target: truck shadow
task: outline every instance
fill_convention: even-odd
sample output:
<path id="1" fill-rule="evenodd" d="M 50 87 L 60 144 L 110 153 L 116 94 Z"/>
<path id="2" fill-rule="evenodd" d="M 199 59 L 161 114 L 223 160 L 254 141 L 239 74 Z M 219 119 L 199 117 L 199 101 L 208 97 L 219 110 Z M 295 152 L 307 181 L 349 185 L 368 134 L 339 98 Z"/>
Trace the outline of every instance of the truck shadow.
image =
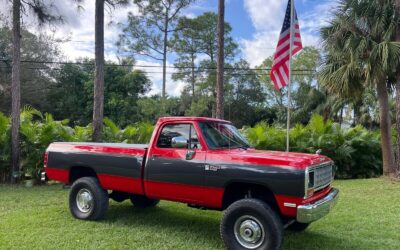
<path id="1" fill-rule="evenodd" d="M 219 235 L 219 222 L 223 213 L 216 211 L 206 211 L 197 209 L 189 208 L 182 204 L 174 204 L 165 206 L 166 202 L 161 202 L 157 207 L 151 208 L 135 208 L 127 201 L 121 203 L 111 202 L 105 219 L 99 222 L 104 223 L 118 225 L 131 228 L 133 232 L 134 230 L 143 233 L 143 231 L 152 232 L 156 232 L 160 235 L 170 235 L 170 237 L 177 237 L 186 239 L 189 241 L 195 241 L 195 245 L 206 245 L 206 249 L 223 249 L 223 245 Z"/>
<path id="2" fill-rule="evenodd" d="M 312 224 L 310 228 L 305 231 L 300 233 L 296 233 L 285 231 L 284 236 L 284 240 L 283 249 L 288 250 L 292 250 L 305 249 L 309 250 L 334 249 L 342 250 L 345 249 L 359 249 L 359 245 L 354 242 L 349 241 L 342 238 L 336 237 L 333 235 L 324 234 L 323 232 L 312 231 Z"/>
<path id="3" fill-rule="evenodd" d="M 177 204 L 173 206 L 165 206 L 163 201 L 160 206 L 152 208 L 141 209 L 132 207 L 129 202 L 119 203 L 111 202 L 106 218 L 99 223 L 103 223 L 130 227 L 133 231 L 137 230 L 143 233 L 143 230 L 156 231 L 161 234 L 168 235 L 171 237 L 181 237 L 185 238 L 189 241 L 195 240 L 197 245 L 205 248 L 224 249 L 219 232 L 219 224 L 223 213 L 216 211 L 206 211 L 187 208 L 185 205 Z M 355 242 L 351 242 L 340 239 L 332 235 L 312 231 L 312 224 L 309 230 L 301 233 L 284 232 L 284 245 L 283 249 L 327 249 L 327 245 L 331 249 L 357 249 Z"/>

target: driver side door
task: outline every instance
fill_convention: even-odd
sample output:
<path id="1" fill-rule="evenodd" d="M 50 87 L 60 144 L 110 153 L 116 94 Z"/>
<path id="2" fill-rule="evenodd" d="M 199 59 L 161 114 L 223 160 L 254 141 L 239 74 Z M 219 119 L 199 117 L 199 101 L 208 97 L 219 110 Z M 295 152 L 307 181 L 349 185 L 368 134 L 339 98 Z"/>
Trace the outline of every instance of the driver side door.
<path id="1" fill-rule="evenodd" d="M 144 184 L 147 196 L 154 198 L 170 200 L 193 204 L 201 204 L 204 199 L 204 167 L 206 155 L 205 147 L 203 147 L 198 139 L 198 132 L 193 123 L 167 123 L 161 128 L 156 141 L 150 150 L 145 168 Z M 184 137 L 188 142 L 184 148 L 174 148 L 173 141 L 173 137 Z"/>

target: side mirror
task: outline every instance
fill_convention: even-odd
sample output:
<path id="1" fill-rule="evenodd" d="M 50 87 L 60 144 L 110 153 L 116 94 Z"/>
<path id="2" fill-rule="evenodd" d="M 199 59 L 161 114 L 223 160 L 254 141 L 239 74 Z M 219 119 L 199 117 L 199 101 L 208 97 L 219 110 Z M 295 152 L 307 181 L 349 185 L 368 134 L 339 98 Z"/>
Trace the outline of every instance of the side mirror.
<path id="1" fill-rule="evenodd" d="M 171 146 L 174 148 L 187 148 L 188 146 L 188 142 L 186 138 L 182 136 L 177 136 L 179 137 L 173 137 L 171 141 Z"/>

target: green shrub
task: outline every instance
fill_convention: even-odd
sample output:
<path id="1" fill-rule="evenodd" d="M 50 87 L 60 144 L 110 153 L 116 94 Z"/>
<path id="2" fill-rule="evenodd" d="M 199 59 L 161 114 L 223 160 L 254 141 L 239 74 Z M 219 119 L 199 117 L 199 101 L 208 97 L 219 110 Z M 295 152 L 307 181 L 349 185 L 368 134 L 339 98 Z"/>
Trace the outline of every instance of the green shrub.
<path id="1" fill-rule="evenodd" d="M 24 177 L 31 177 L 36 180 L 39 180 L 41 171 L 43 167 L 43 154 L 50 143 L 62 141 L 73 142 L 86 142 L 91 141 L 92 131 L 92 127 L 90 124 L 85 127 L 78 126 L 72 127 L 68 126 L 69 120 L 55 121 L 50 114 L 43 114 L 39 111 L 33 108 L 26 106 L 21 112 L 21 122 L 20 126 L 21 142 L 21 168 Z M 109 119 L 104 118 L 103 141 L 110 142 L 135 143 L 147 143 L 150 139 L 153 129 L 153 125 L 146 123 L 139 123 L 130 125 L 123 129 L 121 129 Z M 10 119 L 0 112 L 0 182 L 5 182 L 9 175 L 10 167 Z"/>
<path id="2" fill-rule="evenodd" d="M 378 131 L 370 131 L 360 126 L 354 128 L 342 129 L 338 125 L 331 122 L 324 122 L 321 116 L 313 116 L 307 126 L 297 124 L 290 130 L 290 139 L 291 151 L 313 153 L 320 148 L 323 154 L 333 159 L 338 167 L 337 178 L 367 178 L 381 175 L 382 169 L 380 139 Z M 83 142 L 91 141 L 92 128 L 90 124 L 85 127 L 78 126 L 72 127 L 68 126 L 69 120 L 55 121 L 50 114 L 43 114 L 37 110 L 26 106 L 21 113 L 21 163 L 23 174 L 38 179 L 42 165 L 43 153 L 50 143 L 60 141 Z M 139 122 L 128 126 L 122 129 L 109 119 L 104 118 L 103 141 L 110 142 L 135 143 L 148 143 L 154 128 L 153 124 Z M 286 142 L 286 129 L 277 125 L 271 126 L 266 123 L 260 122 L 252 128 L 242 128 L 244 133 L 252 144 L 258 149 L 284 151 Z M 0 112 L 0 182 L 4 182 L 9 175 L 10 167 L 10 119 Z"/>
<path id="3" fill-rule="evenodd" d="M 4 115 L 5 114 L 0 113 L 0 183 L 5 182 L 9 175 L 10 167 L 9 169 L 10 157 L 10 119 Z"/>
<path id="4" fill-rule="evenodd" d="M 54 121 L 53 117 L 49 114 L 42 115 L 39 111 L 30 107 L 24 107 L 21 113 L 21 122 L 20 126 L 21 140 L 21 162 L 22 170 L 25 176 L 29 176 L 35 179 L 39 179 L 41 168 L 42 170 L 43 164 L 42 159 L 46 148 L 51 142 L 60 141 L 72 141 L 73 129 L 67 126 L 69 120 L 58 121 Z"/>
<path id="5" fill-rule="evenodd" d="M 368 178 L 381 175 L 382 171 L 382 167 L 381 152 L 379 132 L 375 131 L 369 131 L 361 126 L 357 126 L 353 128 L 341 129 L 338 124 L 334 124 L 330 121 L 324 122 L 322 116 L 314 115 L 307 126 L 297 124 L 290 132 L 290 150 L 296 152 L 314 153 L 320 148 L 323 154 L 333 159 L 338 168 L 336 175 L 337 178 Z M 286 129 L 278 126 L 271 126 L 265 123 L 260 123 L 252 128 L 245 128 L 244 132 L 251 144 L 258 149 L 269 150 L 285 150 L 286 140 Z"/>
<path id="6" fill-rule="evenodd" d="M 133 125 L 129 125 L 123 129 L 120 129 L 114 122 L 107 118 L 104 118 L 104 122 L 103 137 L 104 141 L 112 142 L 135 143 L 148 143 L 152 134 L 154 127 L 152 124 L 141 122 L 137 123 Z"/>

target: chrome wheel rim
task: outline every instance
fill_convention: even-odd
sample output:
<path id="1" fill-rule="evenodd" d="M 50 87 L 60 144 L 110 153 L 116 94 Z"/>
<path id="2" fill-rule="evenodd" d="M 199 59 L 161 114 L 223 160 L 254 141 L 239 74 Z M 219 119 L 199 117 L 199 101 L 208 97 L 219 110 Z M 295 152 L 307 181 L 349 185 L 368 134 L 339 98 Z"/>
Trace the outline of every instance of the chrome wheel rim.
<path id="1" fill-rule="evenodd" d="M 76 196 L 76 203 L 79 210 L 83 213 L 88 213 L 92 210 L 93 206 L 93 196 L 91 192 L 87 189 L 84 188 L 80 190 L 79 191 Z"/>
<path id="2" fill-rule="evenodd" d="M 234 231 L 235 237 L 239 244 L 243 247 L 249 249 L 255 249 L 259 247 L 264 243 L 265 237 L 265 233 L 264 228 L 260 221 L 256 218 L 252 216 L 248 215 L 244 215 L 237 219 L 234 225 Z"/>

